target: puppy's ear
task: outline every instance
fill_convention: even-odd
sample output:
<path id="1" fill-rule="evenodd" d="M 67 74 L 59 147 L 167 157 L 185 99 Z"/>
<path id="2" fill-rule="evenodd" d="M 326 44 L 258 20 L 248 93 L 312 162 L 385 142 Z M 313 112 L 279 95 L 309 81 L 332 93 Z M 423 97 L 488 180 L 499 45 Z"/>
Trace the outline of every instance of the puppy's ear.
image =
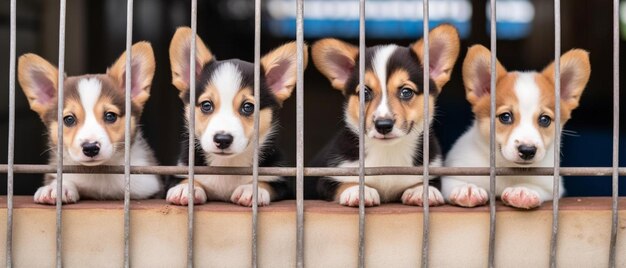
<path id="1" fill-rule="evenodd" d="M 189 90 L 190 80 L 190 62 L 192 30 L 188 27 L 179 27 L 175 33 L 171 41 L 169 51 L 172 76 L 172 83 L 180 92 L 181 99 L 183 97 L 185 91 Z M 214 60 L 214 56 L 204 43 L 200 37 L 196 34 L 196 58 L 195 62 L 196 66 L 196 73 L 194 77 L 198 77 L 201 72 L 204 65 Z"/>
<path id="2" fill-rule="evenodd" d="M 587 51 L 580 49 L 572 49 L 561 56 L 560 61 L 560 85 L 561 99 L 566 106 L 567 109 L 573 109 L 577 107 L 581 96 L 590 77 L 590 65 L 589 54 Z M 550 63 L 541 73 L 550 80 L 554 84 L 555 84 L 554 63 Z"/>
<path id="3" fill-rule="evenodd" d="M 155 70 L 155 62 L 153 50 L 150 43 L 143 41 L 137 43 L 132 46 L 131 51 L 131 96 L 132 102 L 141 107 L 143 106 L 150 96 L 150 90 Z M 119 89 L 125 92 L 126 84 L 126 51 L 107 70 L 107 74 L 115 80 Z"/>
<path id="4" fill-rule="evenodd" d="M 458 57 L 460 48 L 460 41 L 458 31 L 451 25 L 447 24 L 443 24 L 432 29 L 429 33 L 429 65 L 430 78 L 434 81 L 438 91 L 440 92 L 445 84 L 449 81 L 453 67 Z M 421 39 L 411 46 L 412 50 L 418 57 L 423 67 L 424 59 L 424 40 Z"/>
<path id="5" fill-rule="evenodd" d="M 327 38 L 316 42 L 312 47 L 312 56 L 314 64 L 321 73 L 328 78 L 335 89 L 341 90 L 345 90 L 346 83 L 354 70 L 358 55 L 358 47 L 352 45 L 338 40 L 337 39 Z"/>
<path id="6" fill-rule="evenodd" d="M 56 103 L 58 86 L 58 72 L 57 68 L 44 59 L 34 54 L 29 53 L 21 56 L 18 62 L 18 81 L 29 102 L 31 109 L 39 114 L 42 119 L 45 115 L 46 111 Z"/>
<path id="7" fill-rule="evenodd" d="M 491 55 L 488 49 L 481 45 L 475 45 L 470 47 L 463 63 L 462 74 L 466 93 L 466 97 L 471 104 L 474 104 L 482 97 L 490 94 L 491 90 Z M 496 60 L 496 81 L 505 76 L 507 72 L 500 62 Z"/>
<path id="8" fill-rule="evenodd" d="M 288 98 L 289 98 L 295 86 L 297 78 L 297 46 L 295 42 L 290 42 L 275 49 L 263 56 L 260 63 L 263 69 L 266 83 L 276 98 L 281 104 Z M 305 43 L 303 50 L 303 69 L 306 68 L 308 61 L 308 48 Z"/>

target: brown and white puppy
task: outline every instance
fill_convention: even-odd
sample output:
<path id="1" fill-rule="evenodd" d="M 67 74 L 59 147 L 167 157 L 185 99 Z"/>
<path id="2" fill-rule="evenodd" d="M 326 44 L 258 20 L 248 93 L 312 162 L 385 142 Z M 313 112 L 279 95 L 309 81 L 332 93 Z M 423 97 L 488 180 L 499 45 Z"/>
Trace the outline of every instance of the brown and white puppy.
<path id="1" fill-rule="evenodd" d="M 250 167 L 253 163 L 254 106 L 259 104 L 260 114 L 259 139 L 260 149 L 260 167 L 281 166 L 282 158 L 274 142 L 278 124 L 277 113 L 286 99 L 291 95 L 296 83 L 296 44 L 292 42 L 281 46 L 263 56 L 261 60 L 261 68 L 260 103 L 255 103 L 253 91 L 254 85 L 254 67 L 252 63 L 234 59 L 218 61 L 200 38 L 196 36 L 196 97 L 194 106 L 190 106 L 189 96 L 191 30 L 185 26 L 177 30 L 171 42 L 170 50 L 173 84 L 180 92 L 180 96 L 185 106 L 185 120 L 189 121 L 189 108 L 195 109 L 195 127 L 194 131 L 196 140 L 196 152 L 194 161 L 196 165 L 236 167 Z M 252 206 L 252 176 L 216 175 L 195 175 L 194 203 L 199 204 L 208 200 L 229 201 L 244 206 Z M 291 190 L 284 178 L 271 176 L 261 176 L 259 180 L 258 205 L 267 205 L 273 200 L 283 199 L 291 195 Z M 179 205 L 188 204 L 188 184 L 186 179 L 167 191 L 167 202 Z M 188 143 L 184 142 L 179 163 L 188 166 Z M 307 57 L 305 46 L 305 67 Z"/>
<path id="2" fill-rule="evenodd" d="M 422 146 L 424 119 L 431 123 L 436 98 L 450 78 L 451 72 L 458 55 L 460 43 L 457 30 L 452 25 L 440 25 L 430 31 L 430 93 L 429 104 L 430 114 L 429 118 L 424 118 L 423 66 L 422 62 L 424 52 L 423 39 L 405 48 L 395 45 L 382 45 L 366 48 L 365 93 L 366 108 L 365 115 L 365 167 L 394 166 L 422 166 Z M 327 146 L 312 162 L 311 166 L 334 167 L 358 167 L 359 102 L 358 47 L 335 39 L 322 39 L 312 46 L 312 55 L 315 65 L 330 81 L 334 88 L 341 91 L 346 99 L 344 114 L 345 125 Z M 365 206 L 373 206 L 399 200 L 408 205 L 422 205 L 423 176 L 369 176 L 365 178 Z M 332 200 L 348 206 L 359 206 L 358 177 L 354 176 L 320 177 L 317 184 L 317 198 Z M 430 138 L 430 166 L 441 166 L 443 160 L 438 142 L 433 134 Z M 429 186 L 429 205 L 438 205 L 445 202 L 438 189 Z"/>
<path id="3" fill-rule="evenodd" d="M 107 165 L 123 165 L 124 161 L 125 103 L 125 79 L 126 57 L 125 53 L 103 74 L 92 74 L 66 77 L 64 81 L 63 120 L 63 144 L 58 144 L 57 100 L 58 80 L 58 69 L 42 58 L 34 54 L 26 54 L 19 57 L 18 79 L 32 110 L 38 113 L 47 128 L 49 136 L 49 145 L 52 152 L 59 146 L 63 146 L 64 165 L 82 165 L 86 166 Z M 135 166 L 155 165 L 156 161 L 152 151 L 142 136 L 138 123 L 144 104 L 148 99 L 155 68 L 155 61 L 151 45 L 146 42 L 139 42 L 132 47 L 132 89 L 131 130 L 131 164 Z M 62 201 L 66 203 L 77 202 L 79 198 L 106 199 L 120 199 L 124 198 L 125 180 L 122 174 L 64 174 Z M 144 199 L 156 195 L 162 188 L 160 177 L 153 175 L 132 175 L 130 195 L 132 199 Z M 34 196 L 35 203 L 55 204 L 57 193 L 57 186 L 56 174 L 45 174 L 45 186 L 38 189 Z M 50 163 L 56 164 L 56 154 L 51 154 Z"/>
<path id="4" fill-rule="evenodd" d="M 553 121 L 555 116 L 554 71 L 554 63 L 549 64 L 542 72 L 528 72 L 508 71 L 497 61 L 496 83 L 496 167 L 552 167 L 554 163 L 554 147 L 559 145 L 554 144 L 555 125 Z M 447 157 L 444 165 L 454 167 L 488 167 L 490 156 L 489 152 L 490 114 L 490 50 L 480 45 L 475 45 L 469 49 L 463 64 L 463 76 L 467 98 L 471 105 L 475 116 L 474 124 L 456 141 Z M 538 207 L 544 200 L 552 200 L 553 185 L 551 176 L 506 176 L 497 178 L 496 193 L 506 205 L 526 209 Z M 588 53 L 580 49 L 573 49 L 562 55 L 560 60 L 561 82 L 561 128 L 571 117 L 572 111 L 578 106 L 580 97 L 590 77 L 590 65 Z M 442 191 L 447 200 L 453 204 L 466 207 L 480 206 L 487 203 L 489 182 L 489 176 L 444 176 L 442 180 Z M 563 194 L 564 188 L 561 183 L 559 196 Z"/>

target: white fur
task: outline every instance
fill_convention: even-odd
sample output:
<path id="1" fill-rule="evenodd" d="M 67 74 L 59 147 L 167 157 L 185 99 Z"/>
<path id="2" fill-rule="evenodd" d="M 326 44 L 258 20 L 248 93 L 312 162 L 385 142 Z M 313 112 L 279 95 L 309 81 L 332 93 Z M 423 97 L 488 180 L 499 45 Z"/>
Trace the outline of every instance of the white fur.
<path id="1" fill-rule="evenodd" d="M 372 67 L 374 72 L 377 77 L 380 84 L 382 95 L 381 101 L 378 106 L 375 110 L 374 115 L 374 121 L 378 118 L 393 118 L 393 114 L 390 109 L 388 103 L 387 84 L 387 66 L 389 59 L 393 53 L 397 49 L 397 45 L 386 45 L 376 50 L 372 59 Z"/>
<path id="2" fill-rule="evenodd" d="M 365 167 L 401 166 L 409 167 L 413 166 L 413 159 L 416 149 L 420 143 L 419 134 L 422 132 L 414 130 L 406 136 L 395 139 L 391 141 L 382 141 L 365 137 Z M 381 201 L 386 202 L 396 200 L 402 195 L 405 190 L 422 182 L 424 177 L 417 175 L 403 176 L 387 175 L 382 176 L 365 176 L 365 183 L 369 186 L 377 190 Z M 348 182 L 355 183 L 359 181 L 359 176 L 337 176 L 332 178 L 341 182 Z M 358 161 L 344 161 L 337 166 L 339 167 L 358 167 Z M 442 163 L 442 159 L 438 157 L 430 160 L 430 167 L 439 167 Z"/>
<path id="3" fill-rule="evenodd" d="M 554 163 L 554 143 L 544 144 L 534 122 L 539 117 L 539 89 L 534 80 L 535 73 L 520 73 L 514 89 L 518 100 L 521 117 L 514 120 L 522 120 L 510 137 L 506 144 L 502 146 L 501 153 L 496 150 L 496 167 L 552 167 Z M 553 176 L 497 176 L 495 193 L 508 205 L 523 208 L 532 208 L 540 205 L 543 201 L 552 200 L 553 182 Z M 457 140 L 447 155 L 444 165 L 450 167 L 489 167 L 489 139 L 480 133 L 478 125 L 475 121 L 472 126 Z M 470 207 L 486 203 L 486 193 L 489 188 L 489 176 L 443 176 L 442 181 L 442 192 L 446 200 L 458 205 Z M 538 150 L 533 162 L 525 165 L 516 164 L 517 156 L 517 146 L 515 146 L 515 157 L 510 156 L 513 145 L 520 142 L 524 142 L 536 145 Z M 563 183 L 561 178 L 559 197 L 563 195 L 564 190 Z"/>
<path id="4" fill-rule="evenodd" d="M 82 197 L 98 199 L 124 199 L 125 179 L 123 174 L 71 174 L 67 173 L 63 175 L 64 202 L 76 202 Z M 131 175 L 130 195 L 131 199 L 143 199 L 148 198 L 156 194 L 160 189 L 161 183 L 156 175 L 135 175 Z M 137 133 L 136 138 L 131 147 L 131 165 L 136 166 L 142 166 L 155 165 L 152 154 L 141 134 Z M 42 203 L 54 204 L 57 194 L 56 187 L 57 181 L 55 177 L 48 185 L 40 187 L 34 197 L 35 202 Z M 124 151 L 115 153 L 111 159 L 101 164 L 103 165 L 124 165 Z M 64 155 L 64 165 L 79 165 L 80 163 L 75 161 L 69 157 L 66 149 Z M 57 160 L 53 157 L 50 162 L 55 164 Z M 48 176 L 56 177 L 56 174 L 48 174 Z"/>
<path id="5" fill-rule="evenodd" d="M 245 135 L 244 128 L 242 124 L 236 115 L 239 111 L 239 104 L 233 107 L 233 102 L 234 98 L 239 91 L 241 86 L 242 77 L 237 67 L 231 63 L 224 63 L 218 67 L 212 76 L 211 83 L 217 88 L 220 100 L 219 105 L 213 113 L 211 120 L 200 138 L 202 148 L 205 152 L 218 153 L 216 152 L 235 153 L 241 153 L 248 146 L 249 140 Z M 229 134 L 233 136 L 233 142 L 227 149 L 223 150 L 218 148 L 214 142 L 213 139 L 216 134 Z"/>

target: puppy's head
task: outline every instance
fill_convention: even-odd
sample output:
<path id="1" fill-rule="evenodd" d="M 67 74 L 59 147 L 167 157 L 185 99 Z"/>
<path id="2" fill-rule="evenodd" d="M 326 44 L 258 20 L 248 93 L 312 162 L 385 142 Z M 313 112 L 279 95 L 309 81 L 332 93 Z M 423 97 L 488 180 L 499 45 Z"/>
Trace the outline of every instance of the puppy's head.
<path id="1" fill-rule="evenodd" d="M 70 158 L 77 163 L 90 166 L 105 163 L 124 147 L 125 91 L 126 56 L 125 53 L 103 74 L 72 76 L 64 79 L 63 120 L 63 145 Z M 19 82 L 30 104 L 31 109 L 39 114 L 43 122 L 47 125 L 52 146 L 58 146 L 57 141 L 58 126 L 57 121 L 57 109 L 58 69 L 42 58 L 34 54 L 26 54 L 19 57 L 18 78 Z M 155 67 L 154 55 L 150 44 L 146 42 L 139 42 L 132 47 L 131 96 L 131 132 L 134 136 L 137 123 L 144 105 L 148 98 Z"/>
<path id="2" fill-rule="evenodd" d="M 520 164 L 531 164 L 544 158 L 547 149 L 553 144 L 555 129 L 554 119 L 555 115 L 554 72 L 554 63 L 549 64 L 542 72 L 509 72 L 497 61 L 496 66 L 496 141 L 502 157 L 508 161 Z M 480 131 L 485 139 L 489 140 L 490 120 L 490 51 L 483 46 L 475 45 L 469 49 L 463 64 L 463 76 L 467 99 L 471 103 Z M 580 49 L 573 49 L 562 55 L 560 59 L 561 83 L 560 93 L 561 113 L 561 127 L 570 119 L 572 111 L 578 106 L 580 97 L 590 76 L 590 65 L 588 53 Z"/>
<path id="3" fill-rule="evenodd" d="M 424 46 L 422 39 L 407 47 L 401 47 L 394 45 L 383 45 L 365 48 L 365 98 L 366 104 L 365 135 L 370 138 L 380 140 L 395 140 L 415 131 L 422 133 L 424 117 L 423 66 Z M 330 81 L 334 88 L 342 91 L 347 100 L 345 108 L 345 119 L 348 125 L 353 131 L 358 132 L 359 110 L 359 79 L 358 66 L 359 52 L 357 47 L 335 39 L 323 39 L 314 44 L 312 50 L 312 55 L 315 65 Z M 431 118 L 435 99 L 450 78 L 451 72 L 459 52 L 459 38 L 457 30 L 452 25 L 441 25 L 431 30 L 429 47 L 430 59 L 430 91 L 429 106 Z"/>
<path id="4" fill-rule="evenodd" d="M 218 157 L 228 157 L 244 152 L 249 146 L 253 139 L 254 129 L 254 105 L 259 105 L 260 115 L 260 124 L 259 133 L 262 141 L 270 134 L 276 111 L 291 94 L 295 86 L 296 78 L 296 44 L 292 42 L 279 47 L 262 57 L 261 62 L 260 104 L 254 102 L 254 69 L 252 63 L 239 60 L 228 60 L 218 61 L 197 35 L 196 40 L 196 72 L 194 76 L 196 83 L 195 120 L 195 134 L 205 152 Z M 170 58 L 172 69 L 173 84 L 180 92 L 180 96 L 184 103 L 187 117 L 190 108 L 189 93 L 191 37 L 192 33 L 189 28 L 185 27 L 177 29 L 170 46 Z M 307 56 L 305 47 L 304 63 L 306 67 Z"/>

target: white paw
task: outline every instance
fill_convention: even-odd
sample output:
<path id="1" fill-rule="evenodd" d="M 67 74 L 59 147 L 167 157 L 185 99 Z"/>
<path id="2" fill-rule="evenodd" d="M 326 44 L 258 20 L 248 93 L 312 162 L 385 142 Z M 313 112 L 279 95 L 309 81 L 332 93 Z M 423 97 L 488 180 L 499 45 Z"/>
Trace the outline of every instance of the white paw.
<path id="1" fill-rule="evenodd" d="M 189 190 L 188 192 L 188 187 L 189 187 L 188 183 L 182 183 L 184 184 L 179 184 L 169 189 L 166 196 L 166 202 L 177 205 L 186 205 L 189 203 L 188 196 Z M 198 186 L 194 186 L 194 204 L 204 204 L 207 200 L 207 196 L 203 188 Z"/>
<path id="2" fill-rule="evenodd" d="M 455 187 L 452 191 L 449 197 L 450 202 L 453 204 L 464 207 L 474 207 L 483 205 L 488 202 L 488 195 L 486 190 L 477 186 L 473 184 L 466 184 L 466 185 Z"/>
<path id="3" fill-rule="evenodd" d="M 231 202 L 243 206 L 251 207 L 253 202 L 253 188 L 252 184 L 244 184 L 246 185 L 241 185 L 237 187 L 231 196 Z M 265 206 L 270 204 L 270 193 L 265 189 L 261 187 L 258 187 L 258 199 L 257 206 Z"/>
<path id="4" fill-rule="evenodd" d="M 57 184 L 58 183 L 54 182 L 48 185 L 40 187 L 36 192 L 34 196 L 34 202 L 42 204 L 48 204 L 52 205 L 56 204 L 57 192 Z M 76 203 L 79 199 L 79 194 L 76 188 L 72 185 L 66 184 L 68 185 L 63 185 L 63 189 L 62 202 L 65 203 Z"/>
<path id="5" fill-rule="evenodd" d="M 419 206 L 423 206 L 423 191 L 424 189 L 422 185 L 405 190 L 401 198 L 403 204 L 408 205 Z M 444 199 L 440 191 L 434 187 L 429 186 L 428 199 L 429 206 L 436 206 L 444 204 Z"/>
<path id="6" fill-rule="evenodd" d="M 509 187 L 505 188 L 501 196 L 501 199 L 506 205 L 518 208 L 529 209 L 538 207 L 543 203 L 537 191 L 524 187 Z"/>
<path id="7" fill-rule="evenodd" d="M 343 191 L 340 196 L 339 203 L 342 205 L 355 207 L 359 206 L 359 186 L 358 185 L 347 188 Z M 378 193 L 376 189 L 364 185 L 364 205 L 368 207 L 380 205 L 380 198 Z"/>

